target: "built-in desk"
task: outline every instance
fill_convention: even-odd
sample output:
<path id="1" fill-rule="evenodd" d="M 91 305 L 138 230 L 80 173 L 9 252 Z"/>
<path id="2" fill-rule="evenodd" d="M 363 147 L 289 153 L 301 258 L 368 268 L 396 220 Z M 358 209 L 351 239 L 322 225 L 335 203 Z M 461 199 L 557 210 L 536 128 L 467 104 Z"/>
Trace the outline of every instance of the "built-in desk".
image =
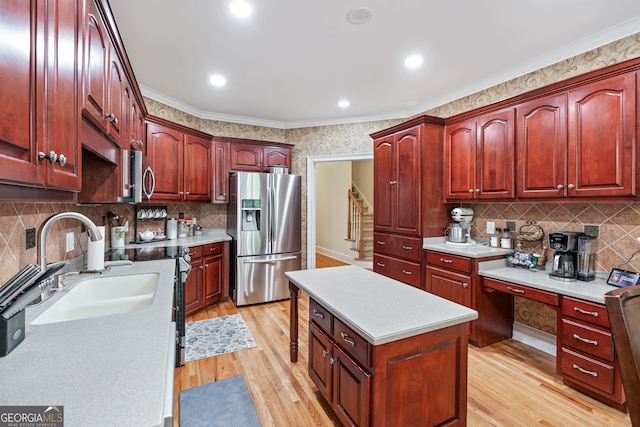
<path id="1" fill-rule="evenodd" d="M 291 361 L 296 363 L 298 356 L 298 295 L 300 288 L 309 295 L 309 375 L 343 424 L 363 426 L 401 426 L 466 425 L 467 405 L 467 347 L 468 323 L 478 317 L 476 311 L 392 279 L 356 266 L 339 267 L 287 272 L 291 293 Z"/>
<path id="2" fill-rule="evenodd" d="M 557 312 L 556 364 L 557 373 L 563 377 L 564 383 L 594 398 L 621 410 L 626 410 L 626 403 L 614 349 L 607 312 L 604 303 L 604 294 L 617 288 L 606 284 L 606 279 L 601 276 L 590 282 L 567 282 L 551 279 L 546 271 L 533 272 L 523 269 L 505 267 L 505 260 L 479 262 L 479 274 L 482 278 L 482 291 L 488 293 L 497 292 L 532 299 L 545 304 Z M 494 316 L 504 316 L 502 320 L 512 318 L 512 313 L 493 313 Z"/>

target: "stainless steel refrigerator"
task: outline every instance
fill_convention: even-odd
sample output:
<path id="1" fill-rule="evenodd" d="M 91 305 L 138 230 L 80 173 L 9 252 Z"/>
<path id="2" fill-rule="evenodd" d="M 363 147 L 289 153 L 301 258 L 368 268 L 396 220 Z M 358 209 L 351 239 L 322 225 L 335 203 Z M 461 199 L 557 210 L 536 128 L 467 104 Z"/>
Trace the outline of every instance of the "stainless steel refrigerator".
<path id="1" fill-rule="evenodd" d="M 280 300 L 289 298 L 288 281 L 284 275 L 286 271 L 301 270 L 301 177 L 297 175 L 244 172 L 236 172 L 229 175 L 230 199 L 227 215 L 227 232 L 232 238 L 231 296 L 236 306 L 246 305 Z"/>

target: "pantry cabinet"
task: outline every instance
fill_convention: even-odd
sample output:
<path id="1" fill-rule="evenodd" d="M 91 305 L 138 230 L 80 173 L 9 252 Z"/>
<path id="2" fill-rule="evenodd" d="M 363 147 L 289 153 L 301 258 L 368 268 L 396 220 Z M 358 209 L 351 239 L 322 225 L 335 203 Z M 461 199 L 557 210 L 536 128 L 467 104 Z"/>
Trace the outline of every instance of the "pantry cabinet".
<path id="1" fill-rule="evenodd" d="M 514 184 L 514 166 L 515 112 L 513 108 L 508 108 L 501 111 L 488 113 L 465 121 L 448 124 L 446 130 L 444 161 L 445 165 L 445 198 L 449 201 L 495 199 L 511 199 L 515 197 Z"/>
<path id="2" fill-rule="evenodd" d="M 147 121 L 147 129 L 146 152 L 149 164 L 155 177 L 155 186 L 152 198 L 157 201 L 199 201 L 210 202 L 212 185 L 210 177 L 212 176 L 211 165 L 211 154 L 212 148 L 211 141 L 205 134 L 185 133 L 189 131 L 159 119 L 154 118 Z"/>
<path id="3" fill-rule="evenodd" d="M 79 0 L 58 0 L 48 7 L 43 2 L 33 1 L 3 2 L 0 6 L 0 27 L 11 31 L 11 38 L 4 40 L 14 47 L 5 46 L 0 57 L 0 74 L 2 78 L 2 101 L 0 105 L 0 182 L 40 188 L 57 189 L 77 192 L 80 188 L 79 130 L 80 118 L 78 103 L 79 62 L 81 57 L 77 50 L 80 31 Z M 67 58 L 63 62 L 56 58 Z"/>
<path id="4" fill-rule="evenodd" d="M 517 143 L 518 197 L 523 199 L 542 198 L 585 198 L 631 196 L 635 195 L 636 165 L 636 80 L 633 72 L 577 87 L 560 94 L 530 101 L 517 106 Z"/>
<path id="5" fill-rule="evenodd" d="M 448 210 L 444 204 L 443 183 L 443 150 L 444 120 L 428 116 L 421 116 L 390 128 L 372 134 L 374 148 L 374 271 L 416 287 L 423 289 L 421 266 L 422 257 L 421 242 L 423 237 L 442 236 L 449 221 Z"/>

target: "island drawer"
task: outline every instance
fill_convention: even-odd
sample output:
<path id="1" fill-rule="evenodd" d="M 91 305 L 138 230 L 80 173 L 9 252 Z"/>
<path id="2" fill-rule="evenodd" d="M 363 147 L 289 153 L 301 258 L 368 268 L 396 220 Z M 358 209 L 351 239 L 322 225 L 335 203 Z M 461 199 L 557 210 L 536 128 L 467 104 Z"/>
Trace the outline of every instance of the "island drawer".
<path id="1" fill-rule="evenodd" d="M 511 294 L 541 302 L 547 304 L 557 306 L 559 305 L 559 298 L 558 294 L 531 288 L 506 282 L 496 280 L 484 277 L 483 280 L 483 290 L 495 290 Z"/>
<path id="2" fill-rule="evenodd" d="M 319 328 L 321 328 L 326 335 L 331 335 L 333 331 L 333 315 L 324 308 L 310 297 L 309 302 L 309 320 L 317 324 Z"/>
<path id="3" fill-rule="evenodd" d="M 192 259 L 201 258 L 202 256 L 203 251 L 203 247 L 201 246 L 196 246 L 188 248 L 188 254 Z"/>
<path id="4" fill-rule="evenodd" d="M 615 386 L 615 369 L 612 365 L 604 363 L 573 351 L 562 346 L 561 369 L 562 374 L 570 379 L 584 384 L 590 387 L 604 392 L 608 394 L 613 394 Z"/>
<path id="5" fill-rule="evenodd" d="M 334 329 L 333 336 L 338 345 L 343 348 L 345 352 L 363 365 L 368 367 L 368 342 L 358 334 L 338 319 L 334 319 Z"/>
<path id="6" fill-rule="evenodd" d="M 374 266 L 374 272 L 376 272 L 410 285 L 420 289 L 420 264 L 418 263 L 407 261 L 378 254 L 374 254 L 374 258 L 373 262 Z"/>
<path id="7" fill-rule="evenodd" d="M 384 254 L 416 261 L 420 261 L 421 239 L 419 238 L 406 237 L 394 235 L 389 235 L 381 233 L 374 233 L 374 252 Z"/>
<path id="8" fill-rule="evenodd" d="M 457 270 L 462 272 L 471 273 L 471 259 L 464 257 L 438 252 L 427 251 L 426 258 L 426 262 L 430 265 L 444 267 L 444 268 Z"/>
<path id="9" fill-rule="evenodd" d="M 608 328 L 610 328 L 608 316 L 605 306 L 602 304 L 593 303 L 569 297 L 563 297 L 562 306 L 562 315 L 571 317 Z"/>
<path id="10" fill-rule="evenodd" d="M 612 337 L 610 331 L 584 324 L 580 322 L 576 322 L 569 319 L 562 318 L 562 343 L 566 345 L 606 360 L 613 361 L 614 355 L 614 350 Z"/>

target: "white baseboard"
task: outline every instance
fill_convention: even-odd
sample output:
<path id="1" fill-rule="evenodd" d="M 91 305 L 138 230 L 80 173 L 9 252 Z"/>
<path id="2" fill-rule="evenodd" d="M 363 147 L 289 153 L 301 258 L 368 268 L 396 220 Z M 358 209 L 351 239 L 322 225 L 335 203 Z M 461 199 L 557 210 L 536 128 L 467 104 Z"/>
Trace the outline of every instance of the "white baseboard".
<path id="1" fill-rule="evenodd" d="M 346 254 L 330 249 L 322 247 L 316 246 L 316 252 L 344 262 L 352 265 L 354 261 L 353 257 L 349 256 L 351 254 Z"/>
<path id="2" fill-rule="evenodd" d="M 517 322 L 513 322 L 513 333 L 512 338 L 515 340 L 523 343 L 551 355 L 556 356 L 556 336 L 539 330 L 524 324 Z"/>

